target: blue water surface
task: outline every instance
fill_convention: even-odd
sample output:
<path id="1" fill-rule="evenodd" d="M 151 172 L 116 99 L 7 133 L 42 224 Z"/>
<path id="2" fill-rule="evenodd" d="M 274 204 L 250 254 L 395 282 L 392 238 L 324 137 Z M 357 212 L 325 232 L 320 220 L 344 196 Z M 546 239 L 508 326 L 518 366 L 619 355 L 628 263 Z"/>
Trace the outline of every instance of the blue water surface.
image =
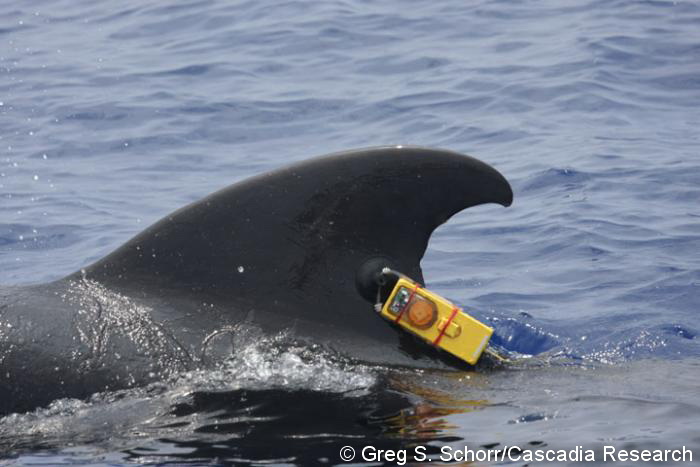
<path id="1" fill-rule="evenodd" d="M 192 1 L 172 3 L 149 1 L 92 2 L 72 1 L 0 1 L 0 284 L 38 283 L 60 278 L 100 258 L 161 217 L 183 205 L 248 176 L 312 156 L 359 147 L 400 144 L 435 146 L 470 154 L 495 166 L 512 183 L 516 199 L 512 207 L 480 206 L 459 214 L 435 233 L 422 264 L 428 285 L 496 327 L 495 342 L 516 353 L 611 365 L 647 361 L 696 361 L 700 355 L 698 315 L 700 300 L 700 3 L 689 1 L 400 1 L 258 2 Z"/>

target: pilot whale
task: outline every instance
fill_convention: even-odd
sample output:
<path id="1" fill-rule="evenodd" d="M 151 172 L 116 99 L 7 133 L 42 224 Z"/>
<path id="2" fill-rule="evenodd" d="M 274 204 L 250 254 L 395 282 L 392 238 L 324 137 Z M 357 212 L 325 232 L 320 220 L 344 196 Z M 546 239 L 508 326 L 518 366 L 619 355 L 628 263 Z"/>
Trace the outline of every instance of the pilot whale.
<path id="1" fill-rule="evenodd" d="M 385 264 L 423 283 L 420 261 L 434 229 L 465 208 L 486 203 L 511 204 L 513 195 L 507 180 L 492 167 L 472 157 L 445 150 L 416 147 L 383 147 L 351 151 L 314 158 L 244 180 L 169 214 L 102 259 L 65 278 L 46 284 L 0 287 L 0 413 L 21 412 L 43 406 L 60 397 L 85 398 L 97 392 L 143 385 L 205 364 L 201 354 L 203 346 L 223 330 L 249 321 L 267 334 L 291 329 L 295 339 L 316 344 L 352 359 L 380 364 L 443 368 L 455 362 L 381 320 L 367 302 L 375 292 L 363 277 Z"/>

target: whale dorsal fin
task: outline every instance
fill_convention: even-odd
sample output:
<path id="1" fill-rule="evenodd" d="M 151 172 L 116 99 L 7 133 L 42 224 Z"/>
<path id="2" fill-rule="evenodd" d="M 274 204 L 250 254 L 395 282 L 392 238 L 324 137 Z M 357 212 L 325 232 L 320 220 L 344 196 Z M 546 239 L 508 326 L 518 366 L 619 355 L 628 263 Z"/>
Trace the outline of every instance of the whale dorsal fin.
<path id="1" fill-rule="evenodd" d="M 362 329 L 365 311 L 367 307 L 355 288 L 355 274 L 367 259 L 379 256 L 387 258 L 395 268 L 422 282 L 420 263 L 432 232 L 454 214 L 466 208 L 486 203 L 498 203 L 507 207 L 512 201 L 512 191 L 504 177 L 490 166 L 473 158 L 449 151 L 415 147 L 384 147 L 345 152 L 307 160 L 236 183 L 165 217 L 86 270 L 88 277 L 119 287 L 137 288 L 147 294 L 149 290 L 172 291 L 181 294 L 203 294 L 264 309 L 279 307 L 279 313 L 297 313 L 298 317 L 335 323 L 346 319 Z"/>

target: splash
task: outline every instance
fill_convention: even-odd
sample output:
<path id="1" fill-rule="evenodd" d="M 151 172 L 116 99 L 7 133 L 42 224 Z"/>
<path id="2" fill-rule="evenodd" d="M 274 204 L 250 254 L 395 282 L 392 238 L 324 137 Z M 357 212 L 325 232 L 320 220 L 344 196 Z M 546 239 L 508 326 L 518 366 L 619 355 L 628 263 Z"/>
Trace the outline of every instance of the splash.
<path id="1" fill-rule="evenodd" d="M 213 368 L 187 372 L 180 375 L 176 384 L 183 385 L 192 385 L 198 389 L 216 390 L 222 388 L 227 390 L 244 388 L 253 389 L 270 388 L 303 389 L 341 393 L 370 387 L 375 383 L 376 376 L 372 368 L 351 362 L 340 355 L 327 350 L 316 344 L 307 344 L 294 342 L 291 331 L 282 332 L 271 336 L 266 335 L 252 323 L 248 322 L 218 331 L 204 340 L 202 357 L 204 361 L 216 359 L 211 354 L 221 352 L 220 347 L 231 349 L 229 357 L 219 362 Z"/>

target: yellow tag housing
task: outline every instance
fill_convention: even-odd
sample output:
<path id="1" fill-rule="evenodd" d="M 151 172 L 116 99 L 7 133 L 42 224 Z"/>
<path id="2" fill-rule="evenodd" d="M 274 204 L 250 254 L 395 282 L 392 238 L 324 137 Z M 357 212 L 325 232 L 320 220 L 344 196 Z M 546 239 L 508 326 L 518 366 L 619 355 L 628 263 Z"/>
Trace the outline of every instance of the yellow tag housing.
<path id="1" fill-rule="evenodd" d="M 485 325 L 467 314 L 450 302 L 434 293 L 422 288 L 416 283 L 402 277 L 400 277 L 380 313 L 385 318 L 397 324 L 428 342 L 473 365 L 477 362 L 487 345 L 493 332 L 492 328 Z"/>

